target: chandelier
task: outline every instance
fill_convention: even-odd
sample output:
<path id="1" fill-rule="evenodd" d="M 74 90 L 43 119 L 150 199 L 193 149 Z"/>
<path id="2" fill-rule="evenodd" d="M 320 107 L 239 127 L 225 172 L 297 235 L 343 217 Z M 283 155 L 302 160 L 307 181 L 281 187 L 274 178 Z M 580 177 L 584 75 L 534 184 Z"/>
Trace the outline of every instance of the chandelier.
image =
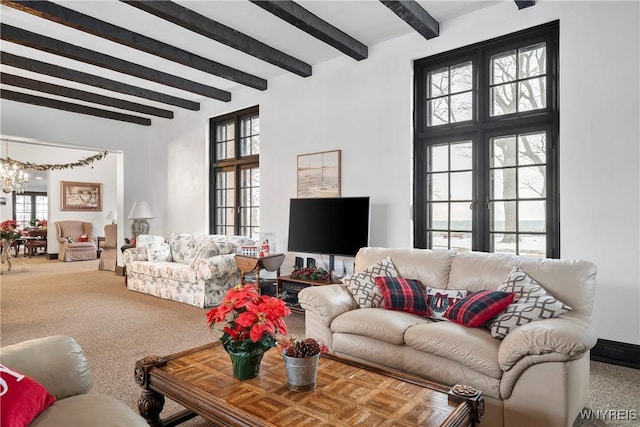
<path id="1" fill-rule="evenodd" d="M 20 166 L 11 160 L 8 156 L 8 141 L 6 141 L 5 150 L 5 154 L 6 158 L 0 159 L 0 187 L 4 193 L 10 193 L 14 191 L 22 193 L 29 183 L 29 176 Z"/>

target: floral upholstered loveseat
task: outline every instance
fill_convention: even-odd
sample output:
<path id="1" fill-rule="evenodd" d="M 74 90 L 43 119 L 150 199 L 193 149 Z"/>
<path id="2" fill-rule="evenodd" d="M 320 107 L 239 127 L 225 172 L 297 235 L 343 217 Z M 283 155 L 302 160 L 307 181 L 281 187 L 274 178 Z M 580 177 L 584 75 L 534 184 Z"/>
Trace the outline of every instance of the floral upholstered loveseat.
<path id="1" fill-rule="evenodd" d="M 127 277 L 127 287 L 131 290 L 200 307 L 210 307 L 218 305 L 228 289 L 240 283 L 241 276 L 234 259 L 235 253 L 239 251 L 241 246 L 254 246 L 256 241 L 243 236 L 212 235 L 173 233 L 165 240 L 163 236 L 141 235 L 137 237 L 137 247 L 124 251 L 124 260 Z"/>

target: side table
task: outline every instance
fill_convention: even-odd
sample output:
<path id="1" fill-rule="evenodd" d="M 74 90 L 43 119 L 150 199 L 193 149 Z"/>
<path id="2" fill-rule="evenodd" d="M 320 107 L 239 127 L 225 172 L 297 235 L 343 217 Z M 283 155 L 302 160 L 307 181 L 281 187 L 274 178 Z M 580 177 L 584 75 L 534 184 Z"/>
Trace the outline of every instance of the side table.
<path id="1" fill-rule="evenodd" d="M 245 284 L 245 275 L 254 271 L 255 271 L 255 286 L 259 291 L 261 286 L 260 277 L 260 270 L 272 271 L 276 271 L 279 278 L 280 274 L 280 268 L 285 258 L 285 254 L 275 254 L 263 257 L 259 257 L 236 254 L 235 259 L 236 264 L 241 272 L 241 284 Z"/>

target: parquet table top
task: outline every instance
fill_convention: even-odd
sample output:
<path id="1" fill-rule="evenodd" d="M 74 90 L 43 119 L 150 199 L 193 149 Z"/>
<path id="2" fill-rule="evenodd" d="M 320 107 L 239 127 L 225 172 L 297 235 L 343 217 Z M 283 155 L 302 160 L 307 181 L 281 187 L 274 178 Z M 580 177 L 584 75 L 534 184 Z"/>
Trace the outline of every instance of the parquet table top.
<path id="1" fill-rule="evenodd" d="M 454 401 L 448 398 L 448 388 L 401 373 L 355 363 L 336 356 L 326 355 L 320 358 L 316 389 L 308 392 L 295 392 L 288 389 L 282 357 L 276 349 L 269 350 L 263 358 L 259 378 L 242 381 L 233 378 L 230 358 L 218 342 L 162 358 L 151 356 L 136 363 L 136 381 L 144 390 L 139 402 L 139 410 L 151 425 L 161 425 L 158 415 L 164 402 L 164 396 L 179 403 L 192 412 L 220 425 L 249 426 L 460 426 L 474 425 L 473 405 L 466 401 Z"/>

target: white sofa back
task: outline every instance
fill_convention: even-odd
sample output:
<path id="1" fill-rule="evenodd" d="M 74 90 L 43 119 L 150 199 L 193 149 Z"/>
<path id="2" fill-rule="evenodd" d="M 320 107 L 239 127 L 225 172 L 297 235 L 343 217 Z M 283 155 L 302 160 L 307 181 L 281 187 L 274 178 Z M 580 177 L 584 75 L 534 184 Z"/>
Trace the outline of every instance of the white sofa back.
<path id="1" fill-rule="evenodd" d="M 590 316 L 593 306 L 597 270 L 595 265 L 589 261 L 575 260 L 541 259 L 496 253 L 474 252 L 457 252 L 446 250 L 366 247 L 359 250 L 355 260 L 355 272 L 359 272 L 389 256 L 392 260 L 400 276 L 419 280 L 426 286 L 444 289 L 465 289 L 472 292 L 483 289 L 494 290 L 503 282 L 514 266 L 518 265 L 551 294 L 571 307 L 573 312 Z"/>

